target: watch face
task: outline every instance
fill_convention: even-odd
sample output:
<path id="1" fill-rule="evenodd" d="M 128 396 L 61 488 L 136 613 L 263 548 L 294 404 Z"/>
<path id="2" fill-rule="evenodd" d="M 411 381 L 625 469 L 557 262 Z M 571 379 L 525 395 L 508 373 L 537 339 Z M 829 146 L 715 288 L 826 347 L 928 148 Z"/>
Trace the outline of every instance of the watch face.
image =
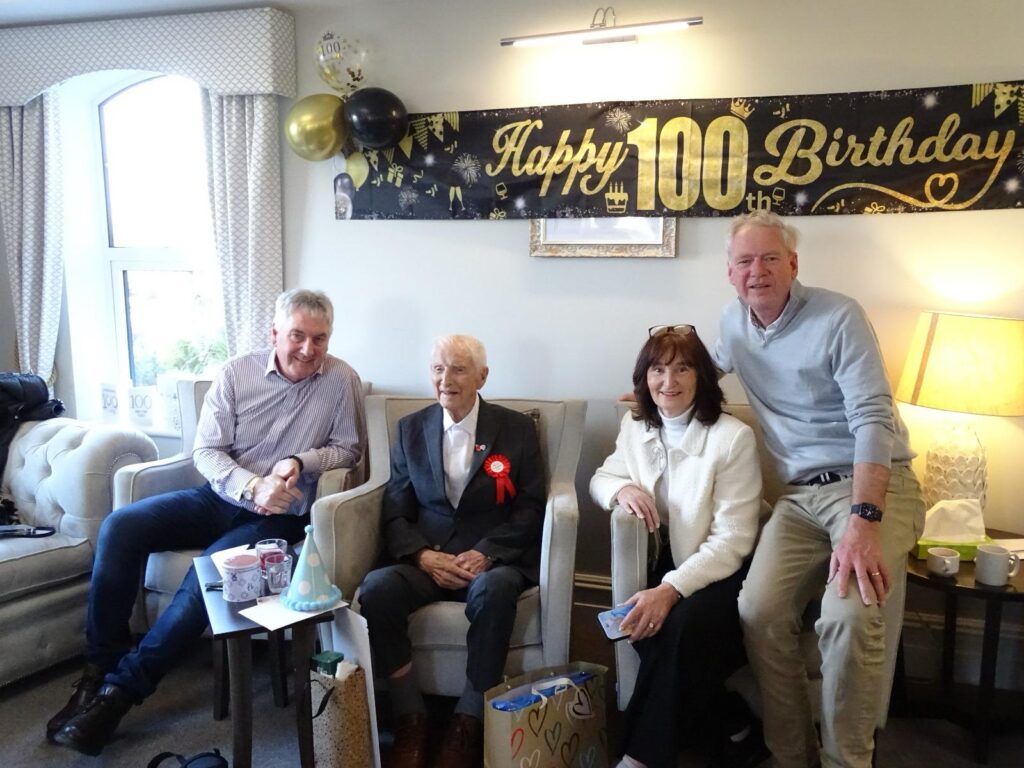
<path id="1" fill-rule="evenodd" d="M 873 522 L 877 522 L 881 521 L 883 514 L 881 509 L 874 505 L 869 503 L 861 503 L 852 506 L 851 512 L 866 520 Z"/>

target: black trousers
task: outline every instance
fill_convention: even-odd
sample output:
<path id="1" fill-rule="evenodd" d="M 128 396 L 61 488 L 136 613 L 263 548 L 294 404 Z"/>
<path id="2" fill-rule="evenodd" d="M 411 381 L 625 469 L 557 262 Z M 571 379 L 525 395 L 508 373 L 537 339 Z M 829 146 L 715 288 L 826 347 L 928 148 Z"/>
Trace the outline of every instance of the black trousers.
<path id="1" fill-rule="evenodd" d="M 408 617 L 420 607 L 436 601 L 457 601 L 466 603 L 465 613 L 470 622 L 467 638 L 467 678 L 477 692 L 484 692 L 501 681 L 516 613 L 518 597 L 529 585 L 528 579 L 516 569 L 506 566 L 495 566 L 477 576 L 466 589 L 452 590 L 440 587 L 425 572 L 411 564 L 398 564 L 372 570 L 366 577 L 360 588 L 360 611 L 368 621 L 370 641 L 376 668 L 388 677 L 411 661 L 411 646 L 408 636 Z"/>
<path id="2" fill-rule="evenodd" d="M 737 610 L 737 598 L 749 564 L 749 559 L 738 572 L 721 581 L 714 583 L 675 603 L 658 634 L 634 644 L 641 661 L 634 691 L 625 714 L 625 753 L 652 768 L 671 768 L 677 764 L 679 750 L 700 727 L 719 724 L 707 722 L 734 705 L 724 686 L 725 680 L 745 662 Z M 657 586 L 665 572 L 674 567 L 667 545 L 650 578 L 649 586 Z"/>

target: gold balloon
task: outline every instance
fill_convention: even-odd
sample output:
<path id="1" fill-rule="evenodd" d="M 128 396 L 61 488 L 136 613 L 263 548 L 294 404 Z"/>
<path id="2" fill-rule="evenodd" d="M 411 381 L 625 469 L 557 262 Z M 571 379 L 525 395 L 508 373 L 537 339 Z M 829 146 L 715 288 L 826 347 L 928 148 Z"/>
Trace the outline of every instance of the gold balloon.
<path id="1" fill-rule="evenodd" d="M 351 178 L 356 189 L 359 189 L 365 182 L 369 174 L 369 166 L 366 157 L 360 152 L 352 152 L 346 159 L 346 172 Z"/>
<path id="2" fill-rule="evenodd" d="M 299 156 L 311 161 L 324 160 L 338 153 L 347 138 L 348 130 L 343 118 L 343 101 L 333 94 L 315 94 L 301 99 L 294 104 L 287 115 L 285 126 L 286 139 L 291 147 Z"/>

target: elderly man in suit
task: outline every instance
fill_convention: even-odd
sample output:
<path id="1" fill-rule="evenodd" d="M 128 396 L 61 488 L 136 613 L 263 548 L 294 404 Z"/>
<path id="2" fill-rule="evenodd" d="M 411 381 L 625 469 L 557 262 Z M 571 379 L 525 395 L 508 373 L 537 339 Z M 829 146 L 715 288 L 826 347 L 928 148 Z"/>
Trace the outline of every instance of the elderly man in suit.
<path id="1" fill-rule="evenodd" d="M 391 475 L 383 500 L 382 525 L 388 563 L 368 574 L 361 588 L 361 611 L 366 618 L 378 669 L 388 676 L 397 732 L 388 765 L 399 768 L 426 767 L 428 734 L 424 703 L 413 669 L 407 629 L 410 613 L 435 601 L 464 601 L 469 622 L 466 684 L 434 765 L 454 768 L 482 763 L 483 692 L 501 681 L 520 593 L 538 581 L 545 492 L 544 472 L 535 425 L 528 416 L 483 401 L 478 394 L 488 375 L 484 346 L 469 336 L 446 336 L 435 342 L 430 371 L 437 403 L 400 420 L 391 458 Z"/>

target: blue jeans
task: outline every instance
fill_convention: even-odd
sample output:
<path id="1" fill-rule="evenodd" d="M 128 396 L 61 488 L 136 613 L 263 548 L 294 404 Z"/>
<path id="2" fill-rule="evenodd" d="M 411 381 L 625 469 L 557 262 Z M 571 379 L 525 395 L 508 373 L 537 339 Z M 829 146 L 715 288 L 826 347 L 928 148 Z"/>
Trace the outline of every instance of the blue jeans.
<path id="1" fill-rule="evenodd" d="M 202 549 L 205 554 L 267 538 L 282 538 L 292 542 L 300 540 L 309 516 L 257 515 L 220 498 L 209 485 L 151 497 L 116 510 L 104 520 L 99 533 L 90 589 L 86 628 L 86 659 L 108 671 L 104 680 L 123 689 L 137 703 L 154 692 L 159 681 L 203 632 L 208 623 L 202 592 L 194 568 L 190 568 L 171 603 L 133 651 L 128 623 L 138 594 L 141 574 L 150 553 L 183 549 Z"/>

